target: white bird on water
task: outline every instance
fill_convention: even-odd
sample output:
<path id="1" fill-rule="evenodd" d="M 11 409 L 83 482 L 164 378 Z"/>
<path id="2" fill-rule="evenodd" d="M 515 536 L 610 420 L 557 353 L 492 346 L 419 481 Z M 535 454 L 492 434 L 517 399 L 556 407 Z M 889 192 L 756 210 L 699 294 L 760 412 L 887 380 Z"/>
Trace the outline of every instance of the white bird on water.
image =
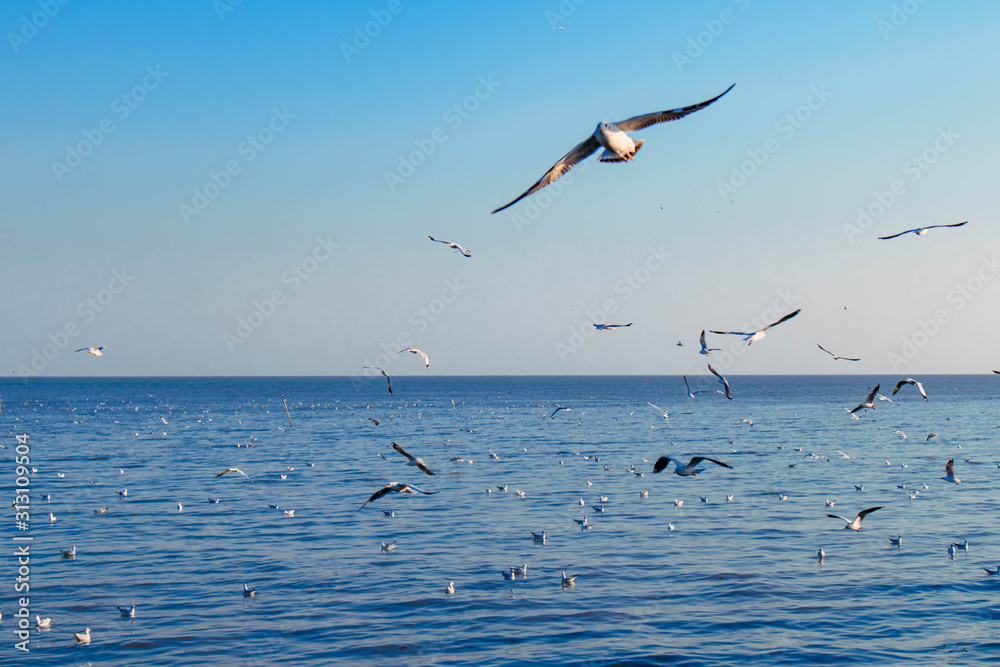
<path id="1" fill-rule="evenodd" d="M 76 553 L 77 553 L 75 545 L 69 550 L 60 550 L 63 558 L 71 558 L 75 557 Z"/>
<path id="2" fill-rule="evenodd" d="M 243 596 L 245 598 L 254 598 L 256 590 L 255 588 L 251 589 L 244 583 L 244 587 Z"/>
<path id="3" fill-rule="evenodd" d="M 122 617 L 135 617 L 136 606 L 132 605 L 131 607 L 126 607 L 116 606 Z"/>
<path id="4" fill-rule="evenodd" d="M 387 553 L 392 552 L 395 548 L 396 544 L 395 540 L 388 544 L 381 542 L 381 553 Z"/>
<path id="5" fill-rule="evenodd" d="M 457 251 L 467 258 L 471 257 L 471 253 L 458 244 L 456 243 L 436 239 L 431 236 L 427 237 L 432 241 L 444 244 Z"/>
<path id="6" fill-rule="evenodd" d="M 40 618 L 40 616 L 36 615 L 36 627 L 41 628 L 50 628 L 52 619 L 51 617 L 44 618 Z"/>
<path id="7" fill-rule="evenodd" d="M 847 524 L 844 529 L 850 529 L 859 532 L 862 530 L 861 523 L 864 517 L 873 512 L 883 508 L 883 506 L 876 506 L 862 511 L 852 520 L 838 515 L 828 514 L 827 516 L 831 518 L 838 518 L 844 520 Z"/>
<path id="8" fill-rule="evenodd" d="M 891 545 L 896 546 L 901 546 L 901 533 L 899 536 L 898 534 L 896 538 L 890 537 L 888 539 Z"/>
<path id="9" fill-rule="evenodd" d="M 575 574 L 568 577 L 565 572 L 564 570 L 561 574 L 562 578 L 562 586 L 575 586 L 575 581 L 579 575 Z"/>
<path id="10" fill-rule="evenodd" d="M 726 332 L 711 330 L 712 333 L 724 335 L 736 335 L 743 336 L 745 341 L 747 341 L 749 345 L 766 337 L 766 331 L 771 328 L 788 320 L 798 315 L 802 309 L 797 310 L 784 316 L 778 320 L 755 331 L 749 332 L 744 332 L 730 331 Z"/>
<path id="11" fill-rule="evenodd" d="M 825 557 L 825 552 L 823 548 L 820 548 L 817 553 L 817 557 L 820 562 L 822 562 Z"/>
<path id="12" fill-rule="evenodd" d="M 447 594 L 454 594 L 455 590 L 454 585 L 452 581 L 449 581 L 449 583 L 446 587 L 444 592 Z"/>
<path id="13" fill-rule="evenodd" d="M 575 147 L 555 164 L 531 187 L 511 202 L 494 210 L 493 213 L 500 212 L 557 180 L 574 166 L 603 147 L 605 149 L 599 160 L 603 162 L 622 162 L 631 161 L 643 144 L 643 140 L 635 141 L 627 134 L 658 123 L 676 120 L 709 106 L 732 89 L 731 85 L 726 91 L 713 98 L 694 105 L 637 116 L 618 122 L 603 122 L 599 124 L 593 134 Z"/>
<path id="14" fill-rule="evenodd" d="M 74 632 L 73 634 L 76 639 L 77 643 L 89 643 L 91 640 L 90 629 L 87 627 L 83 633 L 78 633 Z"/>

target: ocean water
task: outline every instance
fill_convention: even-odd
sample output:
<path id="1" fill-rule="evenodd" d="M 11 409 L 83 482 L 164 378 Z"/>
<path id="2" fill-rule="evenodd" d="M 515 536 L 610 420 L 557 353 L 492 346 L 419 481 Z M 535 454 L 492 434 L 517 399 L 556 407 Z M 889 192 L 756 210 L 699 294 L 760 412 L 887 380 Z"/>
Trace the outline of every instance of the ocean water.
<path id="1" fill-rule="evenodd" d="M 843 408 L 856 406 L 877 382 L 887 397 L 898 377 L 733 376 L 734 401 L 712 392 L 688 398 L 680 377 L 394 377 L 392 398 L 379 378 L 177 378 L 4 380 L 0 441 L 8 484 L 14 483 L 16 434 L 28 434 L 32 467 L 29 530 L 18 531 L 10 515 L 3 568 L 0 663 L 41 665 L 621 665 L 1000 664 L 1000 580 L 982 569 L 1000 564 L 999 378 L 992 376 L 926 376 L 927 402 L 911 385 L 854 421 Z M 50 630 L 31 630 L 29 654 L 15 650 L 14 536 L 31 536 L 30 612 L 54 619 Z M 718 457 L 733 469 L 708 463 L 700 476 L 651 473 L 660 455 Z M 372 493 L 390 481 L 413 483 L 435 495 L 389 494 L 356 511 Z M 826 513 L 850 515 L 879 504 L 857 534 Z M 392 441 L 423 459 L 436 475 L 426 476 L 391 449 Z M 528 574 L 507 582 L 500 571 L 524 564 Z M 951 457 L 961 485 L 940 480 Z M 90 627 L 91 644 L 76 645 L 71 633 Z M 122 618 L 115 605 L 137 605 L 135 618 Z M 693 389 L 716 389 L 718 384 L 690 377 Z M 949 556 L 948 545 L 966 540 L 970 547 Z M 563 572 L 579 575 L 573 587 L 561 586 Z M 254 479 L 216 473 L 231 466 Z M 242 597 L 243 583 L 256 588 L 255 599 Z M 585 531 L 573 520 L 584 516 L 595 526 Z M 379 544 L 396 540 L 395 551 L 383 554 Z M 546 544 L 535 543 L 531 534 L 545 530 Z M 76 545 L 75 559 L 59 554 Z M 647 401 L 668 410 L 666 420 Z M 886 538 L 903 535 L 898 549 Z M 286 396 L 292 427 L 280 401 Z"/>

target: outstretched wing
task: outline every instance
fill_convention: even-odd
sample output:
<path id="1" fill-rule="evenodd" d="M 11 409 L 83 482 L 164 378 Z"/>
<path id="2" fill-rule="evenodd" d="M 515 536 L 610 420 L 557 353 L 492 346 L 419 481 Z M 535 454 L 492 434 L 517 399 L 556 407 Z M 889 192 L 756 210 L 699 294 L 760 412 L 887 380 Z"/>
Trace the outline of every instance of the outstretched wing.
<path id="1" fill-rule="evenodd" d="M 653 470 L 654 473 L 658 473 L 665 469 L 671 460 L 670 457 L 662 456 L 654 463 Z"/>
<path id="2" fill-rule="evenodd" d="M 600 145 L 595 136 L 591 135 L 563 157 L 552 167 L 533 185 L 516 199 L 505 205 L 492 211 L 494 214 L 507 208 L 544 187 L 554 182 L 578 163 L 591 155 L 599 149 Z"/>
<path id="3" fill-rule="evenodd" d="M 727 380 L 720 374 L 708 364 L 708 368 L 715 376 L 719 378 L 720 382 L 724 385 L 725 393 L 727 399 L 732 400 L 732 396 L 730 387 Z"/>
<path id="4" fill-rule="evenodd" d="M 908 380 L 902 380 L 898 382 L 897 383 L 891 395 L 895 395 L 900 389 L 903 385 L 908 384 Z"/>
<path id="5" fill-rule="evenodd" d="M 881 385 L 877 384 L 867 397 L 865 403 L 873 403 L 877 395 L 880 386 Z M 897 387 L 898 390 L 898 384 Z"/>
<path id="6" fill-rule="evenodd" d="M 401 454 L 409 460 L 413 460 L 415 458 L 404 450 L 397 444 L 393 442 L 391 445 L 397 452 Z"/>
<path id="7" fill-rule="evenodd" d="M 955 227 L 959 227 L 965 225 L 969 221 L 964 221 L 960 223 L 951 224 L 933 225 L 924 228 L 927 229 L 936 228 Z"/>
<path id="8" fill-rule="evenodd" d="M 732 469 L 733 467 L 721 461 L 713 459 L 706 457 L 697 456 L 692 458 L 688 465 L 691 467 L 695 467 L 701 462 L 706 460 L 714 463 L 724 467 Z"/>
<path id="9" fill-rule="evenodd" d="M 392 486 L 386 486 L 373 493 L 370 497 L 357 511 L 356 509 L 356 513 L 365 506 L 369 503 L 379 498 L 393 490 Z"/>
<path id="10" fill-rule="evenodd" d="M 878 237 L 879 240 L 887 240 L 899 237 L 900 236 L 918 231 L 919 228 L 915 229 L 912 229 L 889 236 L 883 237 Z"/>
<path id="11" fill-rule="evenodd" d="M 426 495 L 432 495 L 438 492 L 425 491 L 416 487 L 412 485 L 403 483 L 403 484 L 397 485 L 403 488 L 399 489 L 403 492 L 412 493 L 418 493 Z"/>
<path id="12" fill-rule="evenodd" d="M 858 513 L 857 518 L 862 519 L 869 514 L 875 511 L 883 508 L 883 506 L 877 506 L 870 508 L 866 509 Z"/>
<path id="13" fill-rule="evenodd" d="M 791 313 L 784 316 L 778 320 L 762 328 L 761 331 L 765 331 L 772 327 L 782 323 L 798 315 L 801 311 L 801 309 L 797 309 L 797 310 Z"/>
<path id="14" fill-rule="evenodd" d="M 752 336 L 755 332 L 740 332 L 732 331 L 726 332 L 722 331 L 710 330 L 710 332 L 714 334 L 731 335 Z"/>
<path id="15" fill-rule="evenodd" d="M 828 517 L 833 518 L 838 518 L 845 521 L 845 522 L 849 524 L 853 523 L 853 521 L 844 517 L 839 515 L 827 514 Z"/>
<path id="16" fill-rule="evenodd" d="M 618 129 L 627 132 L 637 131 L 658 123 L 676 120 L 709 106 L 731 90 L 735 83 L 718 96 L 700 103 L 685 107 L 646 114 L 634 117 L 615 123 Z"/>

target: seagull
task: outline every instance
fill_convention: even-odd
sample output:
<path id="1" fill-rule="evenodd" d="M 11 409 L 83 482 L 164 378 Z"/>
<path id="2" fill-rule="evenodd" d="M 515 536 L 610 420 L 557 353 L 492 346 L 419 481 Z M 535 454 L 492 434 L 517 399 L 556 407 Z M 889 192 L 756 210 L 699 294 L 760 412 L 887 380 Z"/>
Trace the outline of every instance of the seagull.
<path id="1" fill-rule="evenodd" d="M 732 396 L 730 387 L 726 378 L 713 369 L 709 363 L 708 366 L 709 371 L 718 378 L 720 383 L 724 385 L 725 393 L 727 399 L 732 400 Z"/>
<path id="2" fill-rule="evenodd" d="M 925 441 L 927 441 L 934 437 L 937 437 L 938 435 L 937 433 L 933 432 L 931 433 L 930 433 L 926 436 Z"/>
<path id="3" fill-rule="evenodd" d="M 214 504 L 218 504 L 221 500 L 221 498 L 214 498 L 209 497 L 207 501 Z"/>
<path id="4" fill-rule="evenodd" d="M 536 533 L 532 532 L 533 540 L 535 542 L 539 542 L 545 546 L 546 540 L 546 533 L 544 530 L 540 533 Z"/>
<path id="5" fill-rule="evenodd" d="M 676 508 L 679 508 L 683 506 L 684 502 L 685 501 L 681 500 L 674 499 L 673 503 Z"/>
<path id="6" fill-rule="evenodd" d="M 569 411 L 573 411 L 573 409 L 568 407 L 558 407 L 550 414 L 550 419 L 554 417 L 558 412 L 562 410 Z"/>
<path id="7" fill-rule="evenodd" d="M 385 516 L 389 518 L 394 518 L 395 516 L 395 511 L 393 510 L 382 510 L 382 511 L 384 515 Z"/>
<path id="8" fill-rule="evenodd" d="M 743 423 L 748 423 L 751 427 L 754 423 L 751 418 L 750 420 L 749 418 L 745 418 L 736 422 L 737 426 Z"/>
<path id="9" fill-rule="evenodd" d="M 946 475 L 940 479 L 957 484 L 961 483 L 960 479 L 955 476 L 953 469 L 953 459 L 949 459 L 947 463 L 945 469 Z"/>
<path id="10" fill-rule="evenodd" d="M 632 322 L 626 324 L 593 324 L 598 331 L 611 330 L 618 328 L 624 328 L 632 326 Z"/>
<path id="11" fill-rule="evenodd" d="M 126 607 L 116 606 L 122 617 L 134 617 L 135 615 L 136 606 L 132 605 L 131 607 Z"/>
<path id="12" fill-rule="evenodd" d="M 825 501 L 826 508 L 830 508 L 835 506 L 835 500 L 829 500 Z"/>
<path id="13" fill-rule="evenodd" d="M 995 569 L 997 570 L 992 570 L 989 568 L 984 567 L 983 569 L 987 572 L 988 575 L 996 576 L 1000 576 L 1000 566 L 999 566 Z M 50 620 L 52 619 L 47 619 Z"/>
<path id="14" fill-rule="evenodd" d="M 967 539 L 962 543 L 952 543 L 952 547 L 953 546 L 957 549 L 961 549 L 967 552 L 969 551 L 969 544 Z"/>
<path id="15" fill-rule="evenodd" d="M 855 519 L 851 520 L 839 515 L 828 514 L 827 516 L 833 518 L 839 518 L 845 521 L 847 524 L 844 529 L 850 529 L 859 532 L 861 531 L 861 523 L 864 517 L 873 512 L 884 507 L 882 506 L 877 506 L 862 511 L 858 513 Z"/>
<path id="16" fill-rule="evenodd" d="M 922 227 L 904 231 L 890 236 L 882 237 L 877 237 L 881 240 L 886 240 L 891 239 L 910 233 L 920 236 L 925 235 L 929 229 L 948 227 L 959 227 L 965 225 L 968 221 L 954 224 L 936 225 L 931 225 L 926 227 Z"/>
<path id="17" fill-rule="evenodd" d="M 471 253 L 456 243 L 435 239 L 429 235 L 428 238 L 432 241 L 445 244 L 459 252 L 465 257 L 467 258 L 471 257 Z"/>
<path id="18" fill-rule="evenodd" d="M 897 430 L 892 433 L 894 435 L 900 435 L 905 441 L 907 438 L 906 434 L 899 430 Z"/>
<path id="19" fill-rule="evenodd" d="M 875 410 L 877 407 L 874 401 L 880 386 L 877 384 L 873 390 L 869 394 L 863 403 L 860 404 L 852 410 L 848 411 L 852 414 L 863 409 L 868 408 Z"/>
<path id="20" fill-rule="evenodd" d="M 731 502 L 734 500 L 734 496 L 731 494 L 730 494 L 726 496 L 726 502 Z"/>
<path id="21" fill-rule="evenodd" d="M 637 143 L 627 134 L 658 123 L 676 120 L 709 106 L 732 89 L 731 85 L 727 90 L 712 99 L 690 106 L 642 115 L 615 123 L 602 122 L 597 127 L 593 134 L 564 156 L 554 165 L 530 188 L 511 202 L 494 210 L 494 214 L 505 209 L 557 180 L 574 166 L 603 147 L 606 151 L 598 158 L 602 162 L 620 162 L 631 161 L 644 142 L 640 139 Z"/>
<path id="22" fill-rule="evenodd" d="M 666 411 L 661 408 L 660 408 L 649 402 L 647 402 L 647 404 L 659 411 L 665 419 L 669 419 L 667 411 Z"/>
<path id="23" fill-rule="evenodd" d="M 217 474 L 216 477 L 219 477 L 225 474 L 230 472 L 237 473 L 243 476 L 248 479 L 253 484 L 253 480 L 244 472 L 238 468 L 230 467 Z"/>
<path id="24" fill-rule="evenodd" d="M 380 371 L 382 375 L 386 377 L 388 389 L 390 396 L 392 395 L 391 380 L 390 376 L 386 372 L 386 371 L 378 367 L 363 366 L 363 368 L 369 368 L 374 369 Z"/>
<path id="25" fill-rule="evenodd" d="M 898 546 L 896 547 L 901 546 L 901 535 L 898 535 L 896 538 L 890 537 L 888 539 L 891 545 Z"/>
<path id="26" fill-rule="evenodd" d="M 288 509 L 283 511 L 283 516 L 287 518 L 290 517 L 294 517 L 294 514 L 295 510 L 293 509 Z"/>
<path id="27" fill-rule="evenodd" d="M 251 589 L 244 583 L 244 587 L 243 596 L 245 598 L 254 598 L 256 589 L 255 588 Z"/>
<path id="28" fill-rule="evenodd" d="M 700 345 L 701 347 L 700 354 L 710 356 L 712 351 L 721 351 L 721 348 L 708 348 L 706 342 L 705 335 L 707 331 L 703 330 L 700 335 Z"/>
<path id="29" fill-rule="evenodd" d="M 506 570 L 501 570 L 502 577 L 506 580 L 513 580 L 515 576 L 513 569 L 508 573 Z"/>
<path id="30" fill-rule="evenodd" d="M 357 514 L 364 506 L 390 492 L 417 493 L 427 495 L 431 495 L 437 492 L 432 492 L 424 491 L 414 486 L 404 483 L 389 483 L 379 490 L 372 494 L 370 498 L 356 511 Z"/>
<path id="31" fill-rule="evenodd" d="M 858 491 L 862 491 L 864 490 L 863 485 L 854 485 L 855 490 Z"/>
<path id="32" fill-rule="evenodd" d="M 820 562 L 822 562 L 825 557 L 825 552 L 821 547 L 817 553 L 817 557 Z"/>
<path id="33" fill-rule="evenodd" d="M 429 359 L 427 354 L 418 349 L 414 348 L 406 348 L 399 351 L 397 355 L 407 351 L 411 352 L 413 354 L 417 354 L 421 356 L 425 363 L 425 367 L 429 369 Z"/>
<path id="34" fill-rule="evenodd" d="M 179 512 L 183 510 L 183 505 L 180 503 L 178 503 L 177 506 L 177 511 Z"/>
<path id="35" fill-rule="evenodd" d="M 445 589 L 445 593 L 451 595 L 449 594 L 454 594 L 455 590 L 454 585 L 452 581 L 449 581 L 449 583 Z"/>
<path id="36" fill-rule="evenodd" d="M 99 515 L 103 515 L 107 514 L 109 507 L 104 507 L 106 508 L 102 508 L 96 509 L 95 508 L 94 513 Z"/>
<path id="37" fill-rule="evenodd" d="M 925 401 L 927 400 L 927 396 L 922 384 L 919 382 L 911 378 L 907 378 L 909 379 L 899 381 L 896 385 L 892 393 L 892 396 L 896 394 L 904 384 L 909 384 L 914 385 L 917 387 Z"/>
<path id="38" fill-rule="evenodd" d="M 525 579 L 528 565 L 524 564 L 519 568 L 515 566 L 511 568 L 512 574 L 520 576 Z"/>
<path id="39" fill-rule="evenodd" d="M 697 465 L 706 460 L 727 468 L 733 467 L 721 461 L 701 456 L 692 457 L 686 465 L 682 467 L 680 463 L 676 460 L 666 456 L 662 456 L 654 463 L 653 472 L 658 473 L 665 469 L 668 463 L 673 461 L 675 465 L 674 473 L 680 476 L 693 476 L 703 471 L 703 469 L 696 469 Z"/>
<path id="40" fill-rule="evenodd" d="M 90 629 L 87 627 L 83 633 L 78 633 L 74 632 L 73 634 L 76 639 L 77 643 L 89 643 L 91 639 L 90 633 Z"/>
<path id="41" fill-rule="evenodd" d="M 398 452 L 408 459 L 408 466 L 415 466 L 428 475 L 434 475 L 434 474 L 419 457 L 415 457 L 409 454 L 398 445 L 395 443 L 391 443 L 392 447 Z"/>
<path id="42" fill-rule="evenodd" d="M 48 617 L 43 619 L 36 615 L 36 627 L 41 628 L 47 628 L 51 627 L 52 618 Z"/>
<path id="43" fill-rule="evenodd" d="M 48 513 L 49 523 L 53 523 L 57 520 L 56 516 L 52 513 Z"/>
<path id="44" fill-rule="evenodd" d="M 956 548 L 955 544 L 952 544 L 948 546 L 947 551 L 949 555 L 950 558 L 954 559 L 954 556 L 957 549 Z"/>
<path id="45" fill-rule="evenodd" d="M 76 350 L 76 352 L 85 351 L 92 355 L 97 356 L 103 356 L 102 351 L 104 349 L 104 345 L 100 347 L 87 347 Z"/>
<path id="46" fill-rule="evenodd" d="M 852 457 L 843 452 L 839 450 L 835 450 L 837 454 L 841 454 L 842 458 L 845 459 L 851 459 Z"/>
<path id="47" fill-rule="evenodd" d="M 381 553 L 387 553 L 392 552 L 395 548 L 396 544 L 395 540 L 388 544 L 381 542 Z"/>
<path id="48" fill-rule="evenodd" d="M 750 332 L 733 332 L 735 331 L 726 332 L 711 330 L 711 333 L 727 335 L 737 335 L 744 336 L 744 340 L 751 344 L 764 338 L 767 330 L 792 318 L 800 313 L 802 309 L 797 310 L 784 316 L 778 320 L 756 331 Z"/>
<path id="49" fill-rule="evenodd" d="M 817 347 L 833 357 L 834 361 L 835 360 L 860 361 L 860 358 L 849 358 L 836 355 L 822 347 L 821 345 L 817 344 Z"/>
<path id="50" fill-rule="evenodd" d="M 580 575 L 576 574 L 569 576 L 568 577 L 564 571 L 561 573 L 562 579 L 562 586 L 574 586 L 576 578 Z"/>
<path id="51" fill-rule="evenodd" d="M 126 488 L 125 490 L 118 491 L 118 495 L 123 498 L 127 498 L 128 493 Z"/>

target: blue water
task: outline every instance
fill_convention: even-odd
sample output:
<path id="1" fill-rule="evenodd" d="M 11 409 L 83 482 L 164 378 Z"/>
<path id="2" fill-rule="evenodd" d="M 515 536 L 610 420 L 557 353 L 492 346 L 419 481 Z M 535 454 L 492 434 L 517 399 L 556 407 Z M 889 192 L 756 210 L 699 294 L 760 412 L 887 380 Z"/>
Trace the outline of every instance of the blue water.
<path id="1" fill-rule="evenodd" d="M 15 434 L 28 433 L 33 467 L 30 530 L 20 534 L 10 517 L 5 535 L 32 535 L 31 614 L 53 617 L 51 631 L 31 630 L 30 655 L 14 650 L 14 548 L 4 549 L 0 662 L 39 665 L 327 665 L 605 665 L 1000 664 L 1000 580 L 981 569 L 1000 565 L 998 405 L 1000 377 L 926 376 L 927 403 L 911 385 L 855 422 L 843 408 L 857 405 L 877 381 L 887 396 L 898 377 L 733 377 L 734 401 L 713 393 L 689 399 L 679 377 L 437 378 L 394 377 L 391 399 L 382 378 L 58 379 L 1 382 L 0 442 L 11 485 Z M 732 471 L 712 464 L 697 478 L 650 473 L 655 458 L 708 455 L 732 464 Z M 356 513 L 366 498 L 388 481 L 409 482 L 436 495 L 388 494 Z M 885 508 L 866 517 L 861 534 L 846 530 L 826 512 L 848 515 L 878 504 Z M 405 466 L 391 441 L 421 457 L 436 475 Z M 505 582 L 500 569 L 528 564 L 527 577 Z M 961 485 L 940 480 L 951 456 Z M 92 643 L 76 646 L 71 632 L 92 629 Z M 135 618 L 121 618 L 114 605 L 139 605 Z M 968 539 L 970 548 L 949 558 L 948 544 Z M 238 466 L 256 482 L 216 472 Z M 561 587 L 561 571 L 580 575 L 574 587 Z M 584 532 L 573 520 L 587 515 L 597 526 Z M 530 532 L 547 531 L 546 545 L 533 543 Z M 254 600 L 242 598 L 243 583 L 258 589 Z M 58 551 L 76 545 L 78 556 L 64 560 Z M 395 552 L 381 554 L 380 543 L 394 540 Z M 912 501 L 898 483 L 921 493 Z M 287 396 L 292 428 L 280 403 Z M 647 401 L 671 413 L 667 421 Z M 700 379 L 694 389 L 719 386 Z M 902 548 L 888 544 L 901 533 Z"/>

